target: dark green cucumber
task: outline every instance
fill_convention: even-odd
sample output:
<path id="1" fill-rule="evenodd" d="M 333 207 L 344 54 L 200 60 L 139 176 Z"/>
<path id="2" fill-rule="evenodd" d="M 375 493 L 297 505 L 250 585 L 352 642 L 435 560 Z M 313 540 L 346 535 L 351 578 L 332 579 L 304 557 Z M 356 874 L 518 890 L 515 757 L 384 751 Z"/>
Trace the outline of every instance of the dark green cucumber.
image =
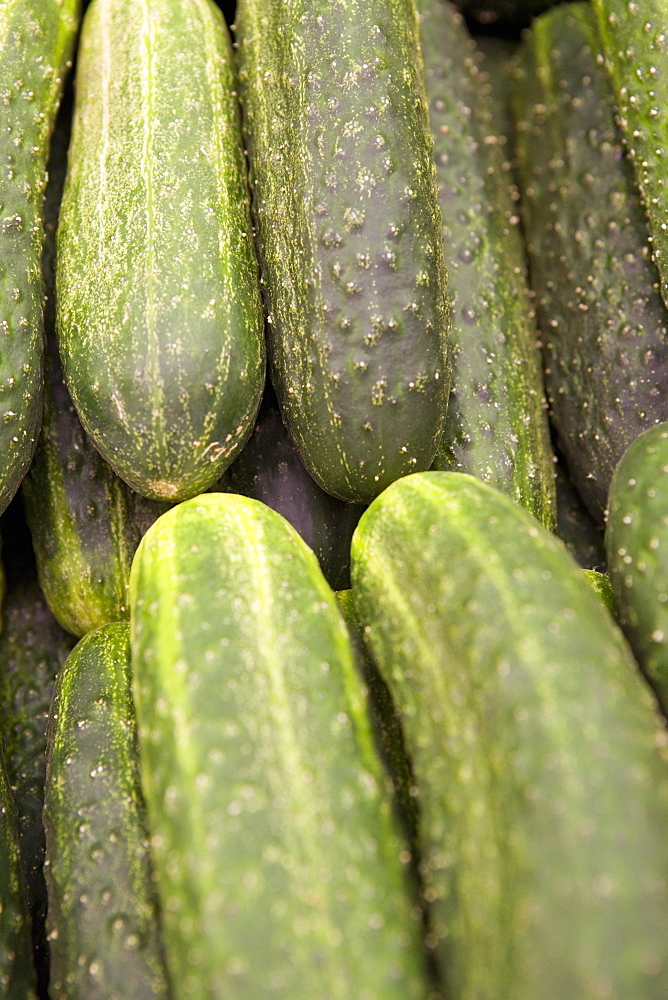
<path id="1" fill-rule="evenodd" d="M 555 523 L 554 473 L 535 314 L 530 302 L 525 244 L 520 229 L 506 138 L 497 117 L 487 75 L 480 71 L 475 45 L 455 8 L 438 0 L 419 0 L 422 46 L 452 302 L 452 386 L 444 432 L 432 468 L 473 473 L 510 496 L 552 529 Z"/>
<path id="2" fill-rule="evenodd" d="M 633 165 L 634 175 L 646 209 L 652 241 L 652 255 L 659 273 L 663 298 L 668 305 L 668 190 L 664 152 L 668 138 L 666 108 L 668 104 L 668 25 L 664 0 L 593 0 L 592 6 L 596 14 L 600 35 L 599 48 L 614 87 L 618 120 L 624 135 L 625 145 Z"/>
<path id="3" fill-rule="evenodd" d="M 668 378 L 668 312 L 659 293 L 657 271 L 651 260 L 646 223 L 615 119 L 615 108 L 607 76 L 597 59 L 597 37 L 593 7 L 584 3 L 567 3 L 537 18 L 521 48 L 514 89 L 523 213 L 544 356 L 547 393 L 558 442 L 575 485 L 597 523 L 602 525 L 612 471 L 631 440 L 653 423 L 668 418 L 668 398 L 664 389 Z"/>
<path id="4" fill-rule="evenodd" d="M 8 586 L 3 602 L 0 636 L 0 737 L 5 743 L 5 759 L 18 813 L 22 874 L 26 888 L 41 997 L 48 974 L 44 933 L 44 920 L 46 909 L 46 891 L 43 874 L 44 834 L 42 819 L 45 773 L 46 725 L 55 676 L 72 647 L 73 641 L 60 627 L 53 617 L 34 577 L 28 569 L 19 579 L 8 576 Z"/>
<path id="5" fill-rule="evenodd" d="M 78 637 L 108 622 L 129 618 L 127 595 L 131 559 L 144 529 L 166 506 L 135 494 L 115 473 L 93 445 L 83 429 L 63 379 L 55 333 L 55 228 L 65 171 L 68 130 L 64 119 L 57 124 L 52 144 L 44 211 L 45 243 L 42 261 L 46 296 L 45 313 L 46 344 L 44 402 L 41 433 L 33 460 L 22 484 L 25 513 L 30 530 L 41 588 L 59 624 Z"/>
<path id="6" fill-rule="evenodd" d="M 0 988 L 3 996 L 15 1000 L 35 1000 L 36 979 L 32 951 L 31 936 L 26 893 L 20 861 L 20 854 L 17 811 L 5 764 L 3 746 L 0 738 L 0 856 L 2 860 L 0 867 Z"/>
<path id="7" fill-rule="evenodd" d="M 292 524 L 317 556 L 325 578 L 334 590 L 349 586 L 350 544 L 352 534 L 363 509 L 362 505 L 341 501 L 322 490 L 307 471 L 294 444 L 285 430 L 277 407 L 269 403 L 262 408 L 253 433 L 243 450 L 219 483 L 217 488 L 257 499 L 278 512 Z"/>
<path id="8" fill-rule="evenodd" d="M 668 715 L 668 533 L 668 498 L 666 494 L 666 476 L 668 469 L 668 424 L 664 423 L 648 429 L 629 446 L 615 470 L 610 489 L 605 539 L 610 575 L 618 617 L 642 669 L 655 691 L 664 713 Z"/>
<path id="9" fill-rule="evenodd" d="M 294 0 L 239 0 L 236 15 L 240 88 L 267 318 L 271 373 L 283 418 L 309 472 L 325 490 L 347 501 L 367 502 L 394 479 L 430 465 L 442 430 L 449 390 L 447 339 L 449 320 L 441 230 L 414 0 Z"/>
<path id="10" fill-rule="evenodd" d="M 142 772 L 170 978 L 177 1000 L 284 998 L 398 1000 L 428 996 L 418 910 L 409 894 L 406 870 L 410 856 L 398 834 L 388 787 L 375 749 L 362 681 L 337 603 L 310 549 L 283 517 L 258 501 L 232 494 L 210 493 L 178 505 L 158 519 L 141 541 L 131 573 L 132 661 Z"/>
<path id="11" fill-rule="evenodd" d="M 89 633 L 77 644 L 60 671 L 55 685 L 47 735 L 47 772 L 44 809 L 46 837 L 46 873 L 49 903 L 48 920 L 51 961 L 51 1000 L 88 1000 L 97 996 L 106 1000 L 157 1000 L 168 996 L 141 788 L 134 708 L 132 698 L 129 624 L 113 623 Z"/>
<path id="12" fill-rule="evenodd" d="M 445 995 L 454 1000 L 564 1000 L 588 1000 L 601 995 L 613 1000 L 662 1000 L 668 993 L 668 840 L 668 776 L 665 729 L 620 630 L 561 542 L 517 504 L 476 478 L 461 473 L 431 472 L 407 477 L 389 487 L 362 516 L 353 539 L 352 574 L 354 603 L 372 656 L 385 679 L 401 717 L 417 788 L 423 865 L 445 977 Z"/>
<path id="13" fill-rule="evenodd" d="M 252 430 L 264 383 L 264 344 L 258 268 L 252 239 L 247 185 L 229 33 L 213 0 L 94 0 L 86 12 L 77 63 L 76 100 L 69 163 L 58 232 L 58 325 L 64 373 L 84 428 L 107 461 L 130 486 L 150 498 L 176 501 L 209 488 L 233 459 Z"/>
<path id="14" fill-rule="evenodd" d="M 31 459 L 39 432 L 42 402 L 43 305 L 40 260 L 42 245 L 42 196 L 46 180 L 48 145 L 73 48 L 82 0 L 5 0 L 0 7 L 0 99 L 3 109 L 3 124 L 0 134 L 0 328 L 2 339 L 0 370 L 0 513 L 4 510 L 18 488 Z"/>

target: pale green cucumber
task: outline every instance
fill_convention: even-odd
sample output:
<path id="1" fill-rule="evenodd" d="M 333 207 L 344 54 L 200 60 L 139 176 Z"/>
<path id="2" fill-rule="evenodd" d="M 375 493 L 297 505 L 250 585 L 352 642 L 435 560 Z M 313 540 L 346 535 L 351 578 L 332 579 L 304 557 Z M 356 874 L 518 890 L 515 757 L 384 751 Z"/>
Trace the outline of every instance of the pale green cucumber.
<path id="1" fill-rule="evenodd" d="M 509 495 L 550 528 L 554 528 L 556 505 L 553 462 L 543 382 L 542 361 L 537 341 L 536 318 L 529 294 L 526 249 L 520 229 L 515 190 L 508 153 L 507 116 L 495 106 L 497 86 L 480 67 L 481 57 L 458 12 L 440 0 L 419 0 L 422 46 L 452 304 L 452 386 L 444 431 L 432 468 L 472 473 Z"/>
<path id="2" fill-rule="evenodd" d="M 43 239 L 42 208 L 49 140 L 73 50 L 82 0 L 4 0 L 0 5 L 0 103 L 3 109 L 0 139 L 0 334 L 3 343 L 0 358 L 0 513 L 4 510 L 20 485 L 35 447 L 41 419 L 43 327 L 43 305 L 40 260 Z"/>
<path id="3" fill-rule="evenodd" d="M 406 1000 L 428 996 L 419 911 L 408 889 L 407 872 L 410 855 L 397 831 L 391 797 L 374 744 L 363 684 L 336 600 L 312 553 L 287 521 L 260 502 L 233 494 L 211 493 L 176 506 L 157 520 L 140 542 L 131 573 L 132 662 L 142 773 L 170 979 L 176 1000 L 287 998 L 306 1000 Z"/>
<path id="4" fill-rule="evenodd" d="M 418 793 L 423 877 L 427 884 L 449 1000 L 593 1000 L 664 1000 L 668 992 L 668 768 L 666 731 L 619 628 L 561 542 L 517 504 L 474 477 L 459 473 L 431 472 L 407 477 L 392 485 L 363 513 L 352 543 L 352 575 L 355 606 L 372 656 L 387 682 L 401 717 Z"/>
<path id="5" fill-rule="evenodd" d="M 0 856 L 2 860 L 0 867 L 0 994 L 10 1000 L 35 1000 L 35 970 L 33 959 L 27 897 L 21 869 L 17 810 L 5 765 L 3 744 L 0 738 Z"/>
<path id="6" fill-rule="evenodd" d="M 252 238 L 247 184 L 229 33 L 213 0 L 93 0 L 85 16 L 77 65 L 76 98 L 69 164 L 58 230 L 58 327 L 65 378 L 86 432 L 117 473 L 135 490 L 154 499 L 179 500 L 208 488 L 231 462 L 252 430 L 264 383 L 264 341 L 258 270 Z"/>
<path id="7" fill-rule="evenodd" d="M 48 921 L 51 962 L 50 1000 L 165 1000 L 168 992 L 150 864 L 144 805 L 141 793 L 134 707 L 132 699 L 129 624 L 113 623 L 89 633 L 74 648 L 59 673 L 54 690 L 47 733 L 47 767 L 44 810 L 46 837 L 46 873 L 49 900 Z"/>
<path id="8" fill-rule="evenodd" d="M 272 378 L 285 424 L 298 447 L 305 466 L 323 488 L 341 499 L 367 503 L 393 479 L 431 464 L 442 431 L 449 391 L 447 344 L 449 320 L 441 226 L 428 121 L 415 0 L 239 0 L 236 16 L 240 89 L 268 327 L 268 343 Z"/>

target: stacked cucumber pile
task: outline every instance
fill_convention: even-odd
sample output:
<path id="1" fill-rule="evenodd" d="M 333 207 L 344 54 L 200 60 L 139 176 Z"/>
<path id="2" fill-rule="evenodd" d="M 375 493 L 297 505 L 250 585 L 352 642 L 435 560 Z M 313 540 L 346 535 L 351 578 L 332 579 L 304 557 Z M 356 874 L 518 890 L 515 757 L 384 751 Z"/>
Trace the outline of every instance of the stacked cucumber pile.
<path id="1" fill-rule="evenodd" d="M 0 0 L 0 505 L 2 542 L 0 664 L 0 996 L 21 1000 L 666 1000 L 668 992 L 668 234 L 667 131 L 668 14 L 657 1 L 241 0 L 229 17 L 211 0 Z"/>

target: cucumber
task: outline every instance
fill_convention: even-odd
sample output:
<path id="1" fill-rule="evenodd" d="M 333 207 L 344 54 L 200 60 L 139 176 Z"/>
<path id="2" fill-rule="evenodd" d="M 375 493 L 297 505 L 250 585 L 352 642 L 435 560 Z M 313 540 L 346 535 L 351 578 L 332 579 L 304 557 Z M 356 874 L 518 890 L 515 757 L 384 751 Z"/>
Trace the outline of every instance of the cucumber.
<path id="1" fill-rule="evenodd" d="M 362 681 L 355 664 L 347 630 L 313 553 L 287 521 L 262 503 L 233 494 L 210 493 L 178 505 L 158 519 L 140 542 L 131 572 L 132 663 L 142 771 L 169 972 L 175 998 L 274 998 L 400 1000 L 428 995 L 418 909 L 409 891 L 406 868 L 411 857 L 398 833 L 388 788 L 375 750 Z"/>
<path id="2" fill-rule="evenodd" d="M 131 487 L 149 498 L 176 501 L 205 490 L 224 472 L 252 430 L 264 383 L 264 344 L 258 269 L 252 239 L 247 186 L 229 32 L 212 0 L 143 0 L 93 0 L 85 16 L 78 56 L 72 141 L 58 233 L 58 327 L 65 378 L 84 428 L 105 459 Z"/>
<path id="3" fill-rule="evenodd" d="M 596 15 L 600 33 L 599 50 L 614 88 L 618 120 L 624 136 L 625 146 L 633 165 L 634 177 L 646 209 L 651 235 L 652 257 L 658 269 L 662 296 L 668 306 L 668 194 L 666 190 L 666 170 L 663 151 L 668 140 L 665 110 L 668 103 L 668 46 L 665 3 L 661 0 L 644 0 L 634 3 L 623 0 L 593 0 L 592 5 Z"/>
<path id="4" fill-rule="evenodd" d="M 406 477 L 392 485 L 362 514 L 352 545 L 352 587 L 356 610 L 370 650 L 400 712 L 417 787 L 423 866 L 445 978 L 444 994 L 454 1000 L 564 1000 L 589 1000 L 593 998 L 659 1000 L 668 994 L 668 841 L 667 734 L 622 634 L 564 546 L 521 507 L 475 477 L 453 472 L 429 472 Z"/>
<path id="5" fill-rule="evenodd" d="M 29 464 L 39 432 L 42 401 L 43 306 L 40 261 L 42 246 L 42 196 L 45 184 L 48 145 L 72 52 L 80 14 L 81 0 L 5 0 L 0 6 L 0 96 L 3 107 L 3 127 L 0 134 L 0 159 L 2 166 L 0 205 L 0 327 L 2 334 L 2 355 L 0 361 L 0 513 L 4 510 L 17 490 Z"/>
<path id="6" fill-rule="evenodd" d="M 479 67 L 480 57 L 464 23 L 453 7 L 438 0 L 420 0 L 421 37 L 445 242 L 449 256 L 449 284 L 452 301 L 452 386 L 444 432 L 432 468 L 472 473 L 511 496 L 552 530 L 555 524 L 555 495 L 553 461 L 543 384 L 542 361 L 537 341 L 535 313 L 529 296 L 526 250 L 520 230 L 503 120 L 495 108 L 493 92 L 497 89 Z"/>
<path id="7" fill-rule="evenodd" d="M 664 423 L 648 429 L 631 444 L 615 469 L 609 495 L 609 511 L 605 534 L 605 541 L 616 610 L 621 624 L 642 669 L 656 693 L 664 714 L 668 715 L 668 568 L 665 552 L 668 542 L 668 505 L 665 494 L 664 478 L 668 469 L 668 424 Z"/>
<path id="8" fill-rule="evenodd" d="M 270 399 L 262 408 L 252 435 L 241 453 L 216 486 L 223 491 L 241 494 L 261 501 L 285 517 L 297 530 L 317 556 L 324 575 L 333 590 L 349 586 L 350 543 L 353 531 L 364 507 L 339 500 L 322 490 L 306 470 L 295 446 L 286 431 L 276 405 Z"/>
<path id="9" fill-rule="evenodd" d="M 326 491 L 346 501 L 367 503 L 393 479 L 431 465 L 442 430 L 449 392 L 447 345 L 449 318 L 441 228 L 414 0 L 369 0 L 335 4 L 319 0 L 239 0 L 235 19 L 240 88 L 267 319 L 270 371 L 284 421 L 309 472 Z"/>
<path id="10" fill-rule="evenodd" d="M 0 739 L 5 743 L 5 761 L 17 807 L 22 876 L 25 886 L 32 931 L 39 995 L 44 996 L 48 974 L 47 949 L 44 928 L 46 893 L 43 870 L 45 844 L 42 818 L 45 772 L 46 725 L 55 676 L 73 646 L 73 640 L 64 633 L 53 617 L 31 570 L 25 567 L 19 579 L 8 573 L 8 584 L 3 603 L 0 637 Z"/>
<path id="11" fill-rule="evenodd" d="M 612 471 L 631 441 L 655 422 L 668 418 L 665 387 L 668 376 L 668 314 L 658 289 L 658 275 L 650 257 L 647 227 L 632 174 L 615 121 L 614 102 L 605 70 L 597 60 L 598 42 L 593 7 L 584 3 L 567 3 L 537 18 L 520 49 L 514 92 L 523 217 L 529 250 L 531 278 L 542 337 L 547 393 L 558 444 L 575 485 L 597 523 L 602 526 Z"/>
<path id="12" fill-rule="evenodd" d="M 35 555 L 40 585 L 52 612 L 64 629 L 78 637 L 108 622 L 129 618 L 127 592 L 131 560 L 144 528 L 164 510 L 166 504 L 144 498 L 132 491 L 114 472 L 85 434 L 63 379 L 55 332 L 55 231 L 65 169 L 69 131 L 64 117 L 57 125 L 52 144 L 44 209 L 45 243 L 42 262 L 46 295 L 45 312 L 46 347 L 44 400 L 42 426 L 36 452 L 22 484 L 24 507 Z"/>
<path id="13" fill-rule="evenodd" d="M 48 921 L 51 958 L 51 1000 L 100 997 L 110 1000 L 124 1000 L 131 995 L 134 1000 L 157 1000 L 168 996 L 154 888 L 151 878 L 148 839 L 140 780 L 135 718 L 132 698 L 129 623 L 109 624 L 86 635 L 71 652 L 57 677 L 47 731 L 47 771 L 44 810 L 46 837 L 45 870 L 49 895 Z"/>
<path id="14" fill-rule="evenodd" d="M 3 995 L 14 1000 L 36 1000 L 35 988 L 36 984 L 26 893 L 21 870 L 17 812 L 5 764 L 3 747 L 0 739 L 0 855 L 3 860 L 0 866 L 0 985 Z"/>

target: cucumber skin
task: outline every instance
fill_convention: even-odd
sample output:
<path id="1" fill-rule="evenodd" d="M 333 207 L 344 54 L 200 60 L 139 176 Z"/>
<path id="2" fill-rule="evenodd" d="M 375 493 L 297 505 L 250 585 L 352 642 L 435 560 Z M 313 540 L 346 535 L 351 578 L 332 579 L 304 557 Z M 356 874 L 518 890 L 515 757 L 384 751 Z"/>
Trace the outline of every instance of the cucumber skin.
<path id="1" fill-rule="evenodd" d="M 36 985 L 26 893 L 21 869 L 17 811 L 5 764 L 3 747 L 0 739 L 0 854 L 2 861 L 0 868 L 0 985 L 4 996 L 17 1000 L 36 1000 L 35 985 Z"/>
<path id="2" fill-rule="evenodd" d="M 71 652 L 56 680 L 47 733 L 47 772 L 44 812 L 47 853 L 45 867 L 49 896 L 48 922 L 51 959 L 51 1000 L 125 1000 L 130 982 L 133 1000 L 157 1000 L 168 996 L 142 797 L 131 680 L 129 623 L 111 623 L 87 634 Z"/>
<path id="3" fill-rule="evenodd" d="M 610 489 L 608 518 L 606 523 L 605 542 L 616 610 L 622 627 L 641 667 L 654 690 L 663 712 L 668 716 L 668 615 L 666 604 L 668 589 L 668 562 L 666 558 L 668 511 L 664 482 L 668 465 L 668 424 L 664 423 L 648 429 L 631 444 L 616 467 Z"/>
<path id="4" fill-rule="evenodd" d="M 48 976 L 44 921 L 46 909 L 46 891 L 43 870 L 45 844 L 42 817 L 46 763 L 45 758 L 47 720 L 55 676 L 72 648 L 73 641 L 56 622 L 33 575 L 27 569 L 19 579 L 10 579 L 3 603 L 0 636 L 0 737 L 5 743 L 5 759 L 18 813 L 22 876 L 25 885 L 32 928 L 35 960 L 37 966 L 39 995 Z"/>
<path id="5" fill-rule="evenodd" d="M 529 250 L 531 277 L 542 336 L 547 394 L 558 443 L 574 483 L 596 522 L 602 526 L 612 471 L 629 443 L 647 427 L 668 417 L 665 387 L 668 376 L 668 314 L 658 290 L 658 275 L 650 258 L 647 228 L 629 164 L 622 154 L 622 141 L 614 119 L 614 103 L 605 71 L 597 61 L 597 34 L 593 8 L 587 3 L 567 3 L 535 20 L 520 50 L 513 97 L 522 192 L 522 212 Z"/>
<path id="6" fill-rule="evenodd" d="M 18 488 L 31 460 L 39 431 L 42 400 L 43 303 L 40 264 L 43 237 L 42 220 L 42 196 L 45 186 L 48 145 L 63 87 L 63 79 L 70 64 L 80 14 L 81 0 L 5 0 L 0 11 L 0 94 L 4 123 L 0 137 L 0 161 L 2 165 L 2 191 L 0 211 L 0 330 L 3 342 L 0 374 L 0 513 L 5 509 Z"/>
<path id="7" fill-rule="evenodd" d="M 78 55 L 75 110 L 68 171 L 58 233 L 58 328 L 65 376 L 84 428 L 102 455 L 133 489 L 152 499 L 179 501 L 209 487 L 238 453 L 252 429 L 264 385 L 265 356 L 258 268 L 252 240 L 248 192 L 229 35 L 220 12 L 210 0 L 153 0 L 139 4 L 131 0 L 95 0 L 86 12 Z"/>
<path id="8" fill-rule="evenodd" d="M 278 512 L 292 524 L 317 556 L 324 576 L 334 590 L 348 586 L 350 581 L 350 543 L 354 529 L 364 507 L 339 500 L 321 489 L 305 468 L 297 450 L 284 427 L 278 409 L 272 404 L 262 408 L 252 435 L 239 456 L 216 485 L 221 491 L 236 493 L 259 500 Z"/>
<path id="9" fill-rule="evenodd" d="M 420 0 L 422 47 L 445 244 L 448 254 L 449 285 L 452 302 L 452 386 L 444 431 L 432 469 L 473 473 L 522 504 L 548 528 L 554 530 L 556 503 L 552 452 L 543 384 L 542 360 L 537 340 L 536 319 L 529 293 L 525 242 L 520 231 L 510 162 L 507 158 L 505 124 L 493 103 L 500 83 L 480 68 L 480 55 L 458 12 L 440 0 Z"/>
<path id="10" fill-rule="evenodd" d="M 390 797 L 375 750 L 364 695 L 344 622 L 312 552 L 282 517 L 259 502 L 232 494 L 210 493 L 179 505 L 158 519 L 141 541 L 131 573 L 132 657 L 141 760 L 169 970 L 175 998 L 197 1000 L 232 995 L 239 1000 L 261 997 L 398 998 L 427 997 L 418 918 L 407 890 L 403 846 L 395 828 Z"/>
<path id="11" fill-rule="evenodd" d="M 445 995 L 455 999 L 590 1000 L 604 982 L 609 1000 L 659 1000 L 667 995 L 668 965 L 665 961 L 668 887 L 665 831 L 668 802 L 664 730 L 659 732 L 656 708 L 618 628 L 562 544 L 517 505 L 482 482 L 463 474 L 432 471 L 396 482 L 362 514 L 352 545 L 352 587 L 356 607 L 372 656 L 388 684 L 400 714 L 417 784 L 424 856 L 423 875 L 431 892 L 445 975 Z"/>
<path id="12" fill-rule="evenodd" d="M 633 4 L 625 0 L 591 0 L 599 26 L 600 50 L 615 92 L 617 117 L 624 136 L 625 145 L 633 165 L 635 180 L 644 204 L 651 234 L 653 259 L 658 269 L 662 296 L 668 306 L 668 238 L 666 234 L 668 218 L 668 203 L 665 178 L 666 170 L 663 153 L 668 139 L 665 110 L 668 103 L 668 40 L 666 34 L 666 13 L 664 0 L 646 0 Z"/>
<path id="13" fill-rule="evenodd" d="M 33 459 L 22 483 L 25 516 L 30 531 L 40 587 L 58 623 L 77 638 L 106 623 L 129 618 L 127 594 L 132 556 L 146 527 L 165 509 L 165 504 L 146 499 L 130 490 L 99 454 L 83 430 L 63 378 L 55 330 L 55 232 L 66 169 L 69 134 L 67 108 L 64 104 L 52 138 L 44 205 L 45 236 L 42 263 L 45 294 L 44 321 L 46 338 L 44 399 L 41 432 Z"/>
<path id="14" fill-rule="evenodd" d="M 275 0 L 240 0 L 235 15 L 240 88 L 267 319 L 271 375 L 285 423 L 309 472 L 325 490 L 346 501 L 367 503 L 393 479 L 431 465 L 442 430 L 449 392 L 447 280 L 414 0 L 356 0 L 284 4 Z"/>

